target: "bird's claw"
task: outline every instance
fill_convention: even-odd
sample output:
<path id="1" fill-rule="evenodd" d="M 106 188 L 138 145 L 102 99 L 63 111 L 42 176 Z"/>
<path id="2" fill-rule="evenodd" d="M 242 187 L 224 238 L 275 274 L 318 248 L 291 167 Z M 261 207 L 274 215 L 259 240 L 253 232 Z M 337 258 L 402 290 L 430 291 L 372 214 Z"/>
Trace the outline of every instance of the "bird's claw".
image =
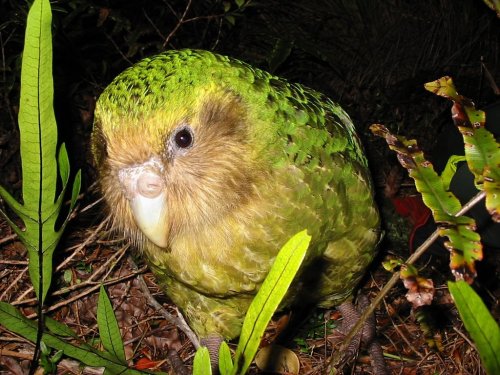
<path id="1" fill-rule="evenodd" d="M 340 366 L 342 366 L 350 359 L 355 357 L 361 345 L 361 344 L 367 348 L 370 355 L 373 373 L 376 375 L 383 375 L 387 374 L 382 348 L 376 338 L 376 327 L 374 314 L 372 314 L 365 323 L 361 332 L 355 335 L 353 339 L 348 345 L 340 361 Z M 362 311 L 368 307 L 369 303 L 367 296 L 361 295 L 358 299 L 358 304 L 357 308 L 353 305 L 351 301 L 347 301 L 341 304 L 338 308 L 344 318 L 342 325 L 338 330 L 341 334 L 346 335 L 352 329 L 359 319 Z"/>

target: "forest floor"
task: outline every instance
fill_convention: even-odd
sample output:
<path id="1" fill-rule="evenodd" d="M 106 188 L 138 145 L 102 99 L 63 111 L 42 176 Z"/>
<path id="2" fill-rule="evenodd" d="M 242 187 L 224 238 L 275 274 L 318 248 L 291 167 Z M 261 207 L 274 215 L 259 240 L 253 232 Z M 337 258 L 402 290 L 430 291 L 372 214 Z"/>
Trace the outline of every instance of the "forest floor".
<path id="1" fill-rule="evenodd" d="M 165 319 L 152 306 L 141 287 L 140 278 L 144 279 L 152 295 L 172 314 L 178 314 L 177 309 L 159 289 L 152 275 L 138 257 L 134 262 L 132 248 L 124 240 L 108 235 L 97 194 L 90 190 L 82 195 L 81 204 L 56 254 L 53 287 L 47 306 L 48 315 L 67 325 L 88 342 L 97 336 L 96 309 L 99 286 L 104 282 L 114 307 L 130 364 L 172 371 L 169 360 L 165 360 L 167 352 L 173 349 L 189 367 L 192 363 L 195 349 L 180 328 Z M 447 268 L 446 256 L 430 255 L 421 266 L 434 281 L 435 293 L 432 305 L 415 313 L 405 296 L 406 290 L 401 283 L 394 287 L 376 310 L 378 339 L 382 346 L 390 374 L 484 374 L 478 354 L 459 317 L 446 285 L 447 276 L 442 270 Z M 26 250 L 3 219 L 0 223 L 0 300 L 8 302 L 17 307 L 28 317 L 36 315 L 36 301 L 28 275 Z M 340 324 L 341 316 L 336 310 L 315 312 L 289 345 L 300 361 L 300 374 L 323 374 L 328 362 L 339 342 L 339 336 L 333 328 Z M 26 374 L 33 351 L 32 343 L 0 327 L 0 374 Z M 361 286 L 362 293 L 373 298 L 392 275 L 381 266 L 382 260 L 397 255 L 391 245 L 383 243 L 379 255 Z M 370 359 L 362 347 L 356 358 L 346 365 L 344 373 L 371 374 Z M 262 346 L 269 345 L 286 324 L 290 315 L 284 314 L 272 321 L 262 341 Z M 59 363 L 57 373 L 100 373 L 90 369 L 82 369 L 77 362 L 65 359 Z M 499 286 L 492 289 L 484 289 L 490 299 L 498 304 Z M 402 220 L 400 226 L 402 233 L 412 227 Z M 499 271 L 498 259 L 489 265 L 495 267 L 493 275 Z M 249 373 L 256 374 L 261 373 L 254 365 Z M 491 308 L 498 313 L 498 305 Z"/>

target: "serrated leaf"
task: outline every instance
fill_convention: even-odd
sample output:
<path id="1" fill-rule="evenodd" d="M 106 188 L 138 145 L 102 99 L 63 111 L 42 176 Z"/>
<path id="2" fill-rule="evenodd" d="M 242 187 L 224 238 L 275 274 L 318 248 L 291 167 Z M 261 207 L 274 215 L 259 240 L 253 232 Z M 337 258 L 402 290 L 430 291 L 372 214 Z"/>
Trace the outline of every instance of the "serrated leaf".
<path id="1" fill-rule="evenodd" d="M 244 374 L 250 365 L 256 353 L 265 330 L 269 321 L 285 295 L 297 272 L 304 258 L 311 239 L 305 230 L 298 233 L 289 240 L 282 248 L 278 254 L 271 269 L 256 296 L 253 300 L 246 314 L 234 360 L 235 365 L 231 374 Z"/>
<path id="2" fill-rule="evenodd" d="M 102 284 L 100 288 L 99 299 L 97 309 L 97 319 L 99 332 L 102 343 L 105 349 L 123 363 L 126 363 L 125 353 L 120 331 L 114 312 L 112 305 Z"/>
<path id="3" fill-rule="evenodd" d="M 411 303 L 414 309 L 418 308 L 425 305 L 430 305 L 434 296 L 435 289 L 432 280 L 419 276 L 418 271 L 415 266 L 408 264 L 402 264 L 400 272 L 400 277 L 403 281 L 404 286 L 408 289 L 408 293 L 406 295 L 407 300 Z"/>
<path id="4" fill-rule="evenodd" d="M 445 98 L 459 100 L 459 95 L 456 90 L 452 80 L 450 76 L 445 76 L 437 80 L 424 84 L 425 89 L 437 95 L 445 97 Z"/>
<path id="5" fill-rule="evenodd" d="M 500 222 L 500 179 L 497 172 L 499 172 L 487 167 L 484 175 L 485 181 L 483 186 L 486 193 L 486 198 L 485 203 L 486 207 L 492 218 L 496 222 Z M 500 165 L 500 160 L 496 162 L 496 165 Z M 497 157 L 497 159 L 500 159 L 500 153 Z"/>
<path id="6" fill-rule="evenodd" d="M 481 260 L 483 256 L 482 247 L 479 234 L 475 232 L 475 226 L 474 221 L 470 218 L 470 224 L 460 225 L 450 227 L 440 228 L 440 235 L 445 235 L 450 240 L 445 242 L 445 247 L 451 252 L 450 261 L 450 267 L 454 275 L 457 280 L 465 280 L 470 283 L 472 282 L 476 275 L 475 261 Z"/>
<path id="7" fill-rule="evenodd" d="M 493 375 L 500 374 L 500 356 L 497 354 L 500 353 L 500 327 L 491 315 L 481 299 L 469 285 L 462 281 L 448 283 L 449 290 L 455 302 L 462 320 L 468 332 L 475 343 L 483 364 L 488 374 Z"/>
<path id="8" fill-rule="evenodd" d="M 375 135 L 385 138 L 390 148 L 396 152 L 398 159 L 403 167 L 407 168 L 409 175 L 414 179 L 416 188 L 422 195 L 422 200 L 431 210 L 434 218 L 440 228 L 439 235 L 447 236 L 449 240 L 445 244 L 450 251 L 450 267 L 456 278 L 472 282 L 476 275 L 475 260 L 482 260 L 482 247 L 479 236 L 475 231 L 476 226 L 474 219 L 464 216 L 454 216 L 463 207 L 453 193 L 445 190 L 443 181 L 434 170 L 432 164 L 425 159 L 415 140 L 407 140 L 405 137 L 394 135 L 384 126 L 379 124 L 374 124 L 370 128 Z"/>
<path id="9" fill-rule="evenodd" d="M 461 206 L 460 202 L 452 193 L 445 190 L 442 182 L 438 175 L 434 170 L 431 163 L 426 160 L 422 152 L 419 148 L 415 140 L 407 140 L 404 136 L 393 135 L 385 126 L 378 124 L 374 124 L 370 128 L 375 135 L 385 138 L 390 148 L 397 153 L 397 156 L 402 166 L 408 170 L 410 176 L 414 179 L 417 190 L 422 194 L 422 198 L 427 207 L 431 209 L 436 220 L 441 221 L 454 220 L 449 218 L 460 210 Z"/>
<path id="10" fill-rule="evenodd" d="M 480 189 L 483 182 L 483 172 L 486 165 L 488 165 L 488 159 L 498 151 L 498 147 L 492 134 L 484 128 L 484 119 L 480 122 L 472 123 L 467 112 L 467 108 L 460 103 L 455 102 L 452 108 L 452 117 L 455 124 L 458 128 L 464 139 L 466 161 L 470 170 L 474 174 L 476 186 Z M 484 112 L 481 112 L 484 118 Z M 471 112 L 471 107 L 468 111 Z"/>
<path id="11" fill-rule="evenodd" d="M 486 194 L 486 207 L 495 222 L 500 222 L 500 147 L 493 134 L 485 128 L 486 117 L 485 112 L 476 109 L 473 102 L 469 99 L 457 93 L 452 81 L 451 77 L 444 77 L 439 80 L 425 85 L 426 88 L 432 87 L 432 92 L 445 97 L 453 101 L 452 112 L 452 119 L 462 135 L 464 140 L 466 161 L 469 169 L 474 175 L 474 180 L 476 187 L 480 190 L 484 190 Z"/>

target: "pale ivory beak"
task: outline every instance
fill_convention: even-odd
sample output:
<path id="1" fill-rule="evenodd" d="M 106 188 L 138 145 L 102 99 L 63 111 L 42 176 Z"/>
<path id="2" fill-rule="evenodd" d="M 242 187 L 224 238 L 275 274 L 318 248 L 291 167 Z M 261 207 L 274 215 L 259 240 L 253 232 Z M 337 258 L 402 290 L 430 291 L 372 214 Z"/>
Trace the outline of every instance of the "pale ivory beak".
<path id="1" fill-rule="evenodd" d="M 130 205 L 133 217 L 138 227 L 147 238 L 156 245 L 160 247 L 166 247 L 168 243 L 166 233 L 166 225 L 165 221 L 167 205 L 164 182 L 157 164 L 156 160 L 150 160 L 144 164 L 120 170 L 119 177 Z"/>

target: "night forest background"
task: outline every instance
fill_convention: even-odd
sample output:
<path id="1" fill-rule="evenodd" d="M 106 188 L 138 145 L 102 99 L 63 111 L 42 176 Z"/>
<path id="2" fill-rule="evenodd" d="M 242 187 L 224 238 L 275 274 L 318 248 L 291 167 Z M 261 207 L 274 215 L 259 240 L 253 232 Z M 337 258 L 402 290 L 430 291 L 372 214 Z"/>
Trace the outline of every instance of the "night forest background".
<path id="1" fill-rule="evenodd" d="M 375 294 L 390 275 L 380 267 L 380 261 L 388 256 L 407 257 L 415 237 L 424 214 L 403 217 L 394 197 L 413 213 L 423 209 L 417 202 L 404 200 L 416 194 L 413 184 L 383 140 L 372 135 L 368 128 L 373 123 L 384 123 L 391 131 L 417 140 L 427 156 L 438 164 L 447 152 L 439 143 L 456 133 L 451 121 L 450 102 L 425 90 L 423 84 L 446 75 L 452 76 L 459 93 L 472 99 L 479 109 L 490 108 L 499 100 L 500 64 L 500 18 L 480 0 L 391 0 L 381 1 L 359 0 L 260 0 L 180 0 L 112 1 L 63 0 L 52 2 L 53 20 L 55 107 L 61 142 L 67 143 L 73 171 L 81 168 L 84 176 L 80 209 L 63 242 L 62 259 L 78 249 L 71 262 L 57 272 L 60 284 L 90 279 L 109 256 L 126 246 L 95 230 L 103 218 L 101 207 L 91 205 L 100 197 L 95 184 L 96 174 L 88 151 L 95 101 L 104 88 L 116 75 L 142 58 L 170 49 L 193 48 L 206 49 L 237 58 L 294 82 L 298 82 L 324 93 L 343 106 L 352 118 L 365 145 L 375 182 L 377 196 L 383 215 L 386 234 L 380 257 L 362 286 L 368 294 Z M 437 292 L 425 324 L 421 323 L 404 296 L 406 292 L 402 284 L 394 289 L 377 312 L 377 324 L 384 351 L 406 359 L 388 359 L 388 366 L 393 374 L 484 374 L 477 353 L 473 350 L 444 285 L 451 278 L 446 250 L 437 245 L 419 264 L 421 273 L 434 280 Z M 28 1 L 0 0 L 0 183 L 19 198 L 21 191 L 21 170 L 17 121 L 20 70 Z M 126 287 L 115 285 L 110 293 L 130 343 L 130 353 L 135 359 L 148 355 L 158 361 L 167 349 L 175 349 L 188 364 L 194 351 L 188 340 L 169 322 L 141 319 L 154 313 L 145 303 L 136 284 L 123 276 L 132 271 L 125 259 L 112 266 L 107 276 L 126 279 Z M 15 301 L 27 312 L 35 308 L 29 294 L 23 295 L 30 280 L 22 272 L 26 254 L 6 223 L 0 220 L 0 300 Z M 321 364 L 334 345 L 324 332 L 336 316 L 334 312 L 318 312 L 319 330 L 309 329 L 293 349 L 300 358 L 303 373 L 321 374 Z M 93 312 L 97 293 L 89 293 L 75 298 L 73 293 L 54 297 L 60 308 L 54 310 L 53 316 L 69 325 L 86 338 L 96 333 Z M 500 271 L 499 254 L 492 249 L 479 267 L 478 289 L 497 320 L 500 315 L 498 282 Z M 0 356 L 0 373 L 22 373 L 28 367 L 28 358 Z M 0 347 L 31 348 L 26 343 L 12 338 L 0 327 Z M 366 354 L 362 352 L 356 363 L 351 364 L 351 373 L 371 373 Z M 153 280 L 146 274 L 147 283 L 162 303 L 169 303 L 157 290 Z M 279 327 L 279 319 L 269 329 L 269 338 Z M 171 370 L 168 361 L 160 368 Z M 17 286 L 1 291 L 15 281 Z M 137 337 L 142 337 L 139 350 Z"/>

